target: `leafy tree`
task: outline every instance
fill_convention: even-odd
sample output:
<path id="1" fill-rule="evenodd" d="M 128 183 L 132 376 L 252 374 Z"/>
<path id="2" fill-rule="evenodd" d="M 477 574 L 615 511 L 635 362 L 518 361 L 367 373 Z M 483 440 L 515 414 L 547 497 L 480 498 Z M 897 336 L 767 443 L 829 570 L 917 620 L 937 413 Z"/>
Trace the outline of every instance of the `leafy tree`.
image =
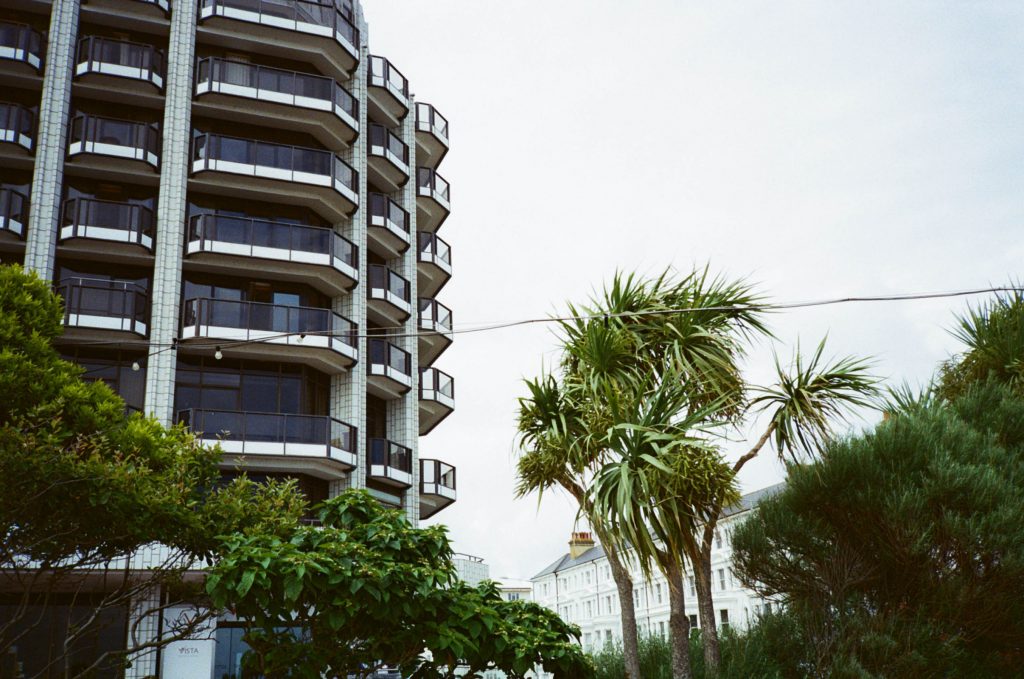
<path id="1" fill-rule="evenodd" d="M 0 619 L 0 657 L 7 657 L 38 630 L 42 613 L 59 604 L 77 612 L 66 621 L 62 641 L 44 658 L 30 658 L 24 669 L 32 676 L 87 676 L 99 670 L 113 675 L 132 653 L 152 650 L 193 633 L 213 612 L 204 607 L 193 571 L 199 560 L 215 556 L 220 532 L 237 530 L 273 532 L 301 510 L 301 500 L 288 485 L 258 490 L 247 480 L 216 489 L 218 452 L 202 448 L 181 428 L 167 429 L 141 416 L 126 417 L 124 403 L 102 383 L 83 381 L 81 368 L 61 359 L 51 344 L 61 332 L 62 303 L 41 280 L 12 266 L 0 266 L 0 392 L 8 396 L 0 401 L 0 576 L 3 604 Z M 125 647 L 83 661 L 78 650 L 114 613 L 131 608 L 135 614 Z M 141 634 L 138 625 L 177 605 L 191 609 L 158 640 Z"/>
<path id="2" fill-rule="evenodd" d="M 325 676 L 365 676 L 385 665 L 398 666 L 405 677 L 454 677 L 459 665 L 468 665 L 470 675 L 488 668 L 498 668 L 513 677 L 522 677 L 539 663 L 559 677 L 589 677 L 592 669 L 577 645 L 579 631 L 536 603 L 503 601 L 492 582 L 472 588 L 457 580 L 444 527 L 413 528 L 399 511 L 385 508 L 364 491 L 349 491 L 323 503 L 318 512 L 322 527 L 295 524 L 286 535 L 228 536 L 225 554 L 213 568 L 206 587 L 216 606 L 230 607 L 246 625 L 245 640 L 252 649 L 244 661 L 261 675 L 316 679 Z"/>
<path id="3" fill-rule="evenodd" d="M 941 366 L 936 387 L 937 394 L 946 399 L 952 399 L 963 393 L 971 385 L 990 378 L 1010 385 L 1024 393 L 1024 291 L 1017 290 L 1012 292 L 1001 294 L 959 316 L 957 325 L 951 333 L 968 348 L 963 354 L 952 358 Z"/>
<path id="4" fill-rule="evenodd" d="M 1006 384 L 975 383 L 953 402 L 935 402 L 890 418 L 869 435 L 828 445 L 819 463 L 791 468 L 786 491 L 766 501 L 734 535 L 734 559 L 740 578 L 766 596 L 780 597 L 799 620 L 812 641 L 815 676 L 862 677 L 970 677 L 1019 676 L 1024 660 L 1024 604 L 1018 594 L 1024 590 L 1024 400 Z"/>

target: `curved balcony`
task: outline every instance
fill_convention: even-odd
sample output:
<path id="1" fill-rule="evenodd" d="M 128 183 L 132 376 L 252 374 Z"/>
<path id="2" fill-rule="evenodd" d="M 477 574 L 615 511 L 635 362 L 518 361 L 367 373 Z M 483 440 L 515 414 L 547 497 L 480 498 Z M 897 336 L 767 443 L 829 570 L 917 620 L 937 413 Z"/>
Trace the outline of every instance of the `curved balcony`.
<path id="1" fill-rule="evenodd" d="M 256 302 L 195 298 L 184 302 L 180 350 L 189 350 L 189 344 L 198 344 L 201 350 L 209 354 L 211 341 L 223 341 L 223 351 L 235 357 L 272 361 L 292 361 L 309 365 L 323 372 L 337 374 L 345 371 L 357 361 L 356 324 L 329 309 L 291 306 Z"/>
<path id="2" fill-rule="evenodd" d="M 346 79 L 359 61 L 360 34 L 354 23 L 354 14 L 351 1 L 333 0 L 200 0 L 198 19 L 202 32 L 211 33 L 240 49 L 297 61 L 312 61 L 320 71 L 333 73 Z"/>
<path id="3" fill-rule="evenodd" d="M 420 520 L 427 519 L 456 501 L 456 467 L 438 460 L 420 458 Z"/>
<path id="4" fill-rule="evenodd" d="M 450 309 L 433 298 L 419 298 L 419 321 L 418 326 L 421 332 L 418 339 L 418 348 L 420 364 L 425 366 L 433 363 L 440 354 L 444 352 L 453 341 L 452 313 Z"/>
<path id="5" fill-rule="evenodd" d="M 446 373 L 432 367 L 420 370 L 419 397 L 419 435 L 426 435 L 454 411 L 454 379 Z"/>
<path id="6" fill-rule="evenodd" d="M 397 325 L 405 321 L 412 314 L 410 282 L 384 265 L 368 265 L 367 303 L 368 317 L 383 325 Z"/>
<path id="7" fill-rule="evenodd" d="M 449 140 L 448 136 L 449 122 L 432 105 L 424 103 L 416 103 L 416 124 L 417 162 L 426 167 L 436 168 L 449 150 Z"/>
<path id="8" fill-rule="evenodd" d="M 258 141 L 215 134 L 199 133 L 193 140 L 192 183 L 211 192 L 237 197 L 264 200 L 271 194 L 276 199 L 314 209 L 332 222 L 343 221 L 358 205 L 358 173 L 332 151 Z"/>
<path id="9" fill-rule="evenodd" d="M 369 391 L 380 398 L 396 398 L 408 392 L 412 385 L 412 378 L 411 355 L 399 347 L 383 339 L 368 339 L 367 344 L 367 349 L 369 356 L 367 362 L 367 386 Z"/>
<path id="10" fill-rule="evenodd" d="M 105 91 L 125 90 L 124 79 L 162 90 L 164 83 L 164 53 L 153 45 L 126 41 L 96 36 L 88 36 L 80 39 L 78 45 L 78 55 L 75 67 L 75 77 L 84 82 L 89 82 Z"/>
<path id="11" fill-rule="evenodd" d="M 0 153 L 0 157 L 11 160 L 20 159 L 29 163 L 29 158 L 34 149 L 35 133 L 35 114 L 33 110 L 20 104 L 5 102 L 0 102 Z"/>
<path id="12" fill-rule="evenodd" d="M 0 236 L 10 237 L 19 241 L 24 240 L 26 227 L 28 221 L 29 197 L 14 188 L 0 187 Z"/>
<path id="13" fill-rule="evenodd" d="M 452 276 L 452 264 L 450 247 L 448 243 L 435 234 L 421 231 L 418 235 L 417 269 L 418 275 L 418 291 L 428 297 L 434 297 L 444 286 Z"/>
<path id="14" fill-rule="evenodd" d="M 133 175 L 141 171 L 155 180 L 155 171 L 159 166 L 161 138 L 159 125 L 94 116 L 89 114 L 78 113 L 73 116 L 70 125 L 68 156 L 79 166 L 86 166 L 115 178 Z"/>
<path id="15" fill-rule="evenodd" d="M 186 235 L 185 254 L 192 270 L 229 275 L 252 271 L 255 266 L 279 280 L 287 280 L 307 284 L 331 296 L 340 296 L 356 285 L 359 277 L 357 247 L 332 229 L 305 225 L 218 214 L 199 214 L 189 217 Z"/>
<path id="16" fill-rule="evenodd" d="M 66 328 L 77 328 L 104 331 L 129 332 L 144 337 L 148 332 L 146 317 L 148 306 L 148 294 L 134 283 L 126 281 L 114 281 L 81 277 L 72 277 L 61 280 L 56 286 L 57 292 L 64 300 L 64 324 Z"/>
<path id="17" fill-rule="evenodd" d="M 450 188 L 448 182 L 432 168 L 419 167 L 417 171 L 417 225 L 420 230 L 435 233 L 450 213 Z"/>
<path id="18" fill-rule="evenodd" d="M 178 422 L 185 424 L 205 445 L 219 444 L 225 454 L 223 464 L 264 471 L 300 471 L 320 478 L 333 479 L 344 478 L 357 464 L 355 427 L 339 420 L 325 416 L 199 409 L 191 409 L 178 412 Z"/>
<path id="19" fill-rule="evenodd" d="M 359 135 L 359 101 L 333 78 L 209 56 L 196 62 L 196 109 L 217 118 L 303 132 L 316 137 L 327 146 L 347 146 Z"/>
<path id="20" fill-rule="evenodd" d="M 0 21 L 0 59 L 14 63 L 9 67 L 14 68 L 23 67 L 27 74 L 41 75 L 45 46 L 44 38 L 41 33 L 30 26 L 26 24 L 4 21 Z"/>
<path id="21" fill-rule="evenodd" d="M 383 119 L 389 121 L 393 127 L 398 125 L 409 111 L 409 86 L 408 81 L 396 67 L 384 57 L 371 55 L 370 57 L 368 102 L 372 113 L 379 119 Z"/>
<path id="22" fill-rule="evenodd" d="M 402 488 L 412 487 L 412 461 L 413 457 L 411 449 L 386 439 L 372 438 L 367 440 L 369 466 L 368 471 L 368 477 L 376 481 Z"/>
<path id="23" fill-rule="evenodd" d="M 59 237 L 61 243 L 69 249 L 73 249 L 90 258 L 108 259 L 111 254 L 125 257 L 144 256 L 154 250 L 155 217 L 153 211 L 145 205 L 88 198 L 72 198 L 64 201 Z"/>
<path id="24" fill-rule="evenodd" d="M 370 193 L 368 197 L 369 209 L 369 215 L 367 235 L 371 242 L 379 247 L 390 258 L 397 257 L 407 250 L 410 243 L 410 215 L 400 205 L 385 194 L 375 193 Z"/>
<path id="25" fill-rule="evenodd" d="M 400 137 L 382 125 L 370 124 L 369 129 L 368 164 L 370 179 L 374 184 L 392 192 L 397 191 L 409 180 L 409 149 Z"/>

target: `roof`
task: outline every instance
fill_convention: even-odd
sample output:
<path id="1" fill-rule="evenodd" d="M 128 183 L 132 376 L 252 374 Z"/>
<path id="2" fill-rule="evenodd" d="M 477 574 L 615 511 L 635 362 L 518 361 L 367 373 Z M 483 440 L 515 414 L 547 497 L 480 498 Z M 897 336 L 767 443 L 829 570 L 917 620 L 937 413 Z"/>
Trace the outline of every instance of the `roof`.
<path id="1" fill-rule="evenodd" d="M 533 580 L 603 558 L 605 554 L 603 546 L 598 544 L 592 547 L 575 559 L 571 558 L 569 553 L 564 554 L 557 560 L 531 578 Z M 779 493 L 786 486 L 783 482 L 742 495 L 739 502 L 723 509 L 722 517 L 729 517 L 752 509 L 763 499 Z"/>

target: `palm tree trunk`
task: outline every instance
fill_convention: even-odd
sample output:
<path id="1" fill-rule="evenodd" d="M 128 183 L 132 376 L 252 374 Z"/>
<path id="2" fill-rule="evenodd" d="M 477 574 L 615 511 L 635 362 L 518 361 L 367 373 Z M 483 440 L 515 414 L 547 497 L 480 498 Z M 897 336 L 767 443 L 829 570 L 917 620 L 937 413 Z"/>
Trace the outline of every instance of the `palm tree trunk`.
<path id="1" fill-rule="evenodd" d="M 633 584 L 628 572 L 623 566 L 616 550 L 610 547 L 610 541 L 604 544 L 612 575 L 617 587 L 622 625 L 622 633 L 625 674 L 626 679 L 642 679 L 640 671 L 637 631 L 633 593 Z"/>
<path id="2" fill-rule="evenodd" d="M 685 611 L 685 600 L 683 586 L 683 570 L 680 562 L 673 560 L 666 570 L 670 610 L 669 626 L 672 651 L 672 673 L 673 679 L 692 679 L 692 672 L 689 649 L 689 620 Z"/>
<path id="3" fill-rule="evenodd" d="M 721 658 L 712 591 L 712 574 L 711 565 L 710 542 L 708 542 L 705 549 L 703 544 L 699 558 L 694 564 L 694 574 L 701 630 L 701 637 L 707 678 L 711 679 L 717 676 Z"/>

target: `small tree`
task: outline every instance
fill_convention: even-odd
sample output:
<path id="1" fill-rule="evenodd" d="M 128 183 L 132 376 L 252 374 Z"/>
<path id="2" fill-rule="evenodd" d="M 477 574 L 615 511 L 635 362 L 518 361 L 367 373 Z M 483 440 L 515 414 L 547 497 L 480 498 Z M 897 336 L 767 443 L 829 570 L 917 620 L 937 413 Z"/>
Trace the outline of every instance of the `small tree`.
<path id="1" fill-rule="evenodd" d="M 399 667 L 404 677 L 454 677 L 459 666 L 468 666 L 469 676 L 488 668 L 500 669 L 513 677 L 522 677 L 539 664 L 557 676 L 585 677 L 592 671 L 577 643 L 580 631 L 535 603 L 503 601 L 492 582 L 473 588 L 457 581 L 444 527 L 413 528 L 399 511 L 385 508 L 364 491 L 349 491 L 320 505 L 321 528 L 295 524 L 286 536 L 228 536 L 225 555 L 213 568 L 206 587 L 216 605 L 230 607 L 246 625 L 244 638 L 251 648 L 244 661 L 261 675 L 317 679 L 323 676 L 366 676 L 386 665 Z"/>
<path id="2" fill-rule="evenodd" d="M 82 381 L 80 368 L 59 358 L 51 343 L 61 331 L 61 303 L 43 282 L 13 266 L 0 266 L 0 393 L 7 395 L 0 402 L 0 589 L 5 603 L 0 621 L 0 657 L 5 657 L 37 631 L 43 613 L 61 604 L 70 610 L 59 644 L 51 646 L 47 658 L 27 658 L 27 676 L 93 676 L 98 670 L 113 674 L 133 654 L 154 649 L 194 633 L 214 611 L 204 604 L 197 562 L 216 555 L 218 533 L 235 530 L 272 531 L 301 510 L 301 500 L 289 486 L 258 489 L 245 480 L 217 490 L 217 451 L 204 449 L 181 428 L 167 429 L 141 416 L 126 417 L 124 403 L 102 383 Z M 122 617 L 131 609 L 130 626 L 125 646 L 82 662 L 78 649 L 112 617 Z M 157 639 L 141 633 L 140 625 L 180 605 L 189 609 Z"/>

